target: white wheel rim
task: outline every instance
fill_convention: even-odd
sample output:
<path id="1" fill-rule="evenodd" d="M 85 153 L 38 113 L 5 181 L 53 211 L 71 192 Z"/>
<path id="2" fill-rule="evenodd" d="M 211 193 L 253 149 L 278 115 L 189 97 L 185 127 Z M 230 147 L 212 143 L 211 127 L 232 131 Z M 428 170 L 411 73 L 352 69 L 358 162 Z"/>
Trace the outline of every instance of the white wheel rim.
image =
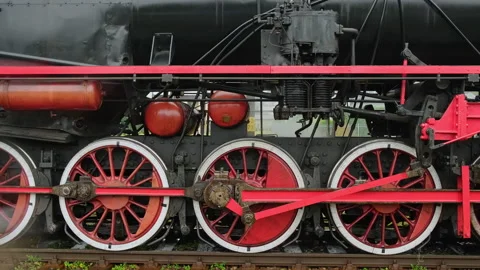
<path id="1" fill-rule="evenodd" d="M 29 187 L 34 187 L 36 186 L 35 182 L 34 171 L 37 168 L 30 158 L 23 149 L 13 144 L 8 144 L 4 142 L 0 142 L 0 149 L 10 154 L 20 165 L 24 171 L 28 181 Z M 32 221 L 33 221 L 35 210 L 37 203 L 37 198 L 36 194 L 30 194 L 29 197 L 28 206 L 24 216 L 20 223 L 16 227 L 16 228 L 5 236 L 0 238 L 0 245 L 4 245 L 14 240 L 27 230 L 26 229 L 30 226 Z"/>
<path id="2" fill-rule="evenodd" d="M 159 156 L 152 150 L 145 145 L 137 141 L 125 138 L 104 138 L 96 141 L 88 145 L 77 153 L 70 161 L 67 165 L 62 175 L 60 184 L 64 184 L 70 179 L 68 179 L 70 172 L 80 159 L 89 152 L 101 147 L 112 146 L 114 147 L 121 146 L 132 149 L 146 157 L 156 170 L 161 179 L 162 186 L 166 188 L 169 186 L 165 167 L 163 162 Z M 131 242 L 124 244 L 107 244 L 96 241 L 87 236 L 77 228 L 76 224 L 71 220 L 69 211 L 67 209 L 65 198 L 60 197 L 59 202 L 62 214 L 67 224 L 74 234 L 87 244 L 99 249 L 111 251 L 121 251 L 135 248 L 143 244 L 155 235 L 164 223 L 166 219 L 169 206 L 169 197 L 163 197 L 163 203 L 167 207 L 163 207 L 161 212 L 151 229 L 141 237 Z"/>
<path id="3" fill-rule="evenodd" d="M 226 143 L 216 149 L 206 157 L 200 166 L 195 176 L 195 182 L 198 182 L 198 179 L 202 179 L 213 162 L 226 153 L 238 148 L 245 147 L 251 147 L 253 142 L 255 148 L 269 151 L 280 157 L 290 168 L 294 173 L 299 189 L 304 188 L 304 179 L 300 168 L 293 158 L 286 152 L 282 149 L 272 144 L 262 140 L 249 138 L 236 140 Z M 214 231 L 210 228 L 204 219 L 200 204 L 198 201 L 193 201 L 193 205 L 196 217 L 199 223 L 207 235 L 219 245 L 232 251 L 243 253 L 257 253 L 269 250 L 281 244 L 291 236 L 300 223 L 304 212 L 304 208 L 298 209 L 295 217 L 290 227 L 277 239 L 267 244 L 259 246 L 249 247 L 240 246 L 232 244 L 218 237 Z"/>
<path id="4" fill-rule="evenodd" d="M 351 245 L 366 252 L 381 255 L 392 255 L 402 253 L 411 250 L 424 241 L 430 234 L 436 226 L 441 215 L 442 208 L 441 204 L 435 206 L 434 214 L 430 223 L 421 235 L 414 240 L 402 246 L 393 248 L 378 248 L 367 245 L 361 242 L 351 235 L 344 226 L 340 216 L 338 213 L 336 204 L 329 204 L 329 210 L 332 218 L 337 230 Z M 403 143 L 385 139 L 380 139 L 361 144 L 349 151 L 335 166 L 330 177 L 328 186 L 331 188 L 337 188 L 339 182 L 344 171 L 356 158 L 365 153 L 378 149 L 385 148 L 385 145 L 389 145 L 391 149 L 399 150 L 416 157 L 416 151 L 411 147 Z M 429 167 L 428 170 L 435 185 L 435 189 L 441 189 L 441 183 L 438 175 L 433 167 Z"/>

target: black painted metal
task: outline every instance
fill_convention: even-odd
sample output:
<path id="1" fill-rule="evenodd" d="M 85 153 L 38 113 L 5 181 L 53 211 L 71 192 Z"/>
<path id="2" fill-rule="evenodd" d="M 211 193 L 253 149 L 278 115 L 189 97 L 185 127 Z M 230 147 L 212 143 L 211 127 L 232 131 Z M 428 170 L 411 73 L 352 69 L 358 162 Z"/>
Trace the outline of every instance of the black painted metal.
<path id="1" fill-rule="evenodd" d="M 90 64 L 111 65 L 132 64 L 149 64 L 153 38 L 156 33 L 172 33 L 174 44 L 173 64 L 191 64 L 236 27 L 257 14 L 257 0 L 180 0 L 120 0 L 112 2 L 95 0 L 69 2 L 60 0 L 39 1 L 18 0 L 0 3 L 0 50 L 10 52 Z M 480 58 L 455 29 L 449 25 L 443 17 L 424 0 L 404 0 L 402 3 L 404 12 L 405 38 L 416 55 L 428 64 L 476 64 Z M 377 55 L 377 64 L 397 64 L 401 62 L 400 52 L 403 48 L 400 27 L 399 9 L 396 1 L 388 1 L 383 29 L 384 34 Z M 474 25 L 480 10 L 480 2 L 475 0 L 435 0 L 435 2 L 449 18 L 475 46 L 480 46 L 480 38 Z M 371 0 L 330 0 L 314 9 L 331 9 L 339 13 L 339 23 L 346 27 L 360 28 L 372 2 Z M 357 46 L 357 64 L 368 64 L 382 11 L 382 4 L 377 4 L 370 19 L 360 37 Z M 260 34 L 256 34 L 224 63 L 249 64 L 258 64 L 260 55 Z M 263 13 L 276 5 L 278 0 L 260 0 L 260 8 Z M 350 46 L 350 37 L 343 37 L 340 52 L 346 52 Z"/>

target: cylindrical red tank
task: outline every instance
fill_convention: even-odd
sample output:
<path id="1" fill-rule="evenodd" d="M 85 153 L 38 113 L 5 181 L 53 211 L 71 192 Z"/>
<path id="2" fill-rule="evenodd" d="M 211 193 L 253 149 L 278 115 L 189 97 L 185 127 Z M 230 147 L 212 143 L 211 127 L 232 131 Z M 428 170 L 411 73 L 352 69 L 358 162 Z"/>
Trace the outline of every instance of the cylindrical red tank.
<path id="1" fill-rule="evenodd" d="M 76 110 L 95 111 L 101 107 L 103 101 L 102 84 L 96 81 L 57 82 L 10 81 L 0 81 L 0 106 L 5 110 L 66 110 L 64 111 Z"/>
<path id="2" fill-rule="evenodd" d="M 244 121 L 247 115 L 249 108 L 245 95 L 234 93 L 222 91 L 216 91 L 211 97 L 211 101 L 209 102 L 208 109 L 209 116 L 216 125 L 224 128 L 228 128 L 233 127 L 239 124 Z M 246 100 L 244 101 L 220 101 L 222 100 Z"/>
<path id="3" fill-rule="evenodd" d="M 197 115 L 194 111 L 188 123 L 187 120 L 191 107 L 185 103 L 172 101 L 158 101 L 156 102 L 151 102 L 146 108 L 144 114 L 146 128 L 155 135 L 163 137 L 169 137 L 177 135 L 182 132 L 185 124 L 187 124 L 187 132 L 189 132 L 195 127 Z"/>

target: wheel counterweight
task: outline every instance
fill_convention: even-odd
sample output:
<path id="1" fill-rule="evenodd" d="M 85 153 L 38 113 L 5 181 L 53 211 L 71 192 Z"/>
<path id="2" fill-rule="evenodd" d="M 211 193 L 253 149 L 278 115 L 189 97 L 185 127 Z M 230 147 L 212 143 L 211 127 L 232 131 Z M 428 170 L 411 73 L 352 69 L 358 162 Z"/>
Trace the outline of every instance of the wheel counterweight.
<path id="1" fill-rule="evenodd" d="M 166 219 L 169 206 L 169 197 L 112 196 L 99 196 L 86 203 L 76 200 L 59 197 L 59 201 L 62 213 L 70 229 L 84 242 L 94 247 L 105 250 L 118 251 L 132 249 L 143 244 L 154 236 L 161 227 Z M 161 188 L 168 186 L 165 166 L 160 158 L 148 147 L 136 141 L 125 138 L 107 138 L 91 143 L 74 156 L 66 167 L 61 179 L 61 185 L 71 181 L 81 181 L 83 177 L 87 177 L 96 185 L 102 187 L 120 187 L 124 186 Z"/>
<path id="2" fill-rule="evenodd" d="M 417 246 L 428 237 L 436 225 L 440 217 L 442 205 L 426 204 L 367 204 L 330 204 L 329 208 L 334 225 L 340 234 L 353 246 L 367 252 L 380 255 L 387 255 L 405 252 Z M 357 181 L 371 181 L 408 170 L 415 155 L 414 149 L 402 143 L 391 140 L 382 139 L 364 143 L 356 147 L 346 154 L 337 164 L 332 172 L 329 181 L 329 188 L 345 188 L 357 184 Z M 434 168 L 430 167 L 425 172 L 423 176 L 414 178 L 406 179 L 380 187 L 380 189 L 441 189 L 441 184 L 438 176 Z"/>
<path id="3" fill-rule="evenodd" d="M 213 151 L 203 162 L 200 166 L 195 177 L 199 181 L 211 181 L 215 177 L 218 181 L 218 176 L 227 179 L 239 179 L 254 187 L 261 188 L 304 188 L 303 174 L 294 159 L 282 149 L 268 142 L 257 139 L 239 139 L 225 144 Z M 286 240 L 295 231 L 301 220 L 304 209 L 295 210 L 257 221 L 252 226 L 245 226 L 238 215 L 225 208 L 217 209 L 210 205 L 194 201 L 194 211 L 201 226 L 210 238 L 223 247 L 237 252 L 248 253 L 262 252 L 274 248 Z M 253 213 L 279 205 L 277 204 L 260 204 L 250 207 Z M 230 194 L 236 194 L 231 189 Z"/>

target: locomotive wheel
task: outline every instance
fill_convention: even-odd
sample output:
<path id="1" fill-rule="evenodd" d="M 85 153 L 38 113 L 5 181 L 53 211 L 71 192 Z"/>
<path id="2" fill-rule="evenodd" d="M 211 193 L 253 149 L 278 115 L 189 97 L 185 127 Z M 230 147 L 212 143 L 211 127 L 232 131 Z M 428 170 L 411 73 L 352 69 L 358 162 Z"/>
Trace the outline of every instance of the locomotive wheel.
<path id="1" fill-rule="evenodd" d="M 304 188 L 304 182 L 303 175 L 297 163 L 287 152 L 268 142 L 257 139 L 239 139 L 227 143 L 214 150 L 201 164 L 195 177 L 196 181 L 209 181 L 213 179 L 213 174 L 223 168 L 228 174 L 229 179 L 241 179 L 251 186 L 267 188 Z M 295 210 L 257 221 L 251 226 L 247 228 L 241 221 L 241 217 L 227 209 L 213 209 L 205 204 L 194 201 L 194 210 L 199 223 L 208 236 L 218 244 L 232 251 L 246 253 L 253 253 L 262 252 L 274 248 L 286 240 L 295 230 L 301 221 L 304 209 Z M 251 207 L 253 213 L 279 205 L 277 204 L 259 204 Z"/>
<path id="2" fill-rule="evenodd" d="M 94 247 L 105 250 L 118 251 L 131 249 L 143 244 L 155 235 L 163 224 L 167 217 L 169 202 L 169 197 L 111 196 L 101 196 L 93 199 L 86 203 L 72 199 L 59 198 L 60 207 L 65 220 L 69 227 L 81 240 Z M 88 176 L 95 185 L 105 187 L 125 186 L 146 187 L 168 187 L 165 165 L 159 157 L 149 148 L 139 142 L 126 138 L 109 138 L 99 140 L 88 145 L 75 155 L 66 167 L 61 179 L 61 184 L 71 181 L 79 181 L 81 176 Z"/>
<path id="3" fill-rule="evenodd" d="M 0 196 L 0 245 L 4 245 L 14 240 L 26 232 L 35 219 L 35 211 L 38 203 L 36 194 L 4 194 Z M 0 186 L 15 186 L 34 187 L 37 176 L 36 166 L 27 154 L 19 147 L 11 143 L 0 142 Z"/>
<path id="4" fill-rule="evenodd" d="M 442 205 L 427 204 L 331 204 L 329 208 L 334 224 L 341 235 L 352 245 L 366 252 L 381 255 L 398 254 L 414 248 L 427 238 L 436 225 L 440 217 Z M 365 179 L 366 182 L 406 171 L 410 166 L 410 162 L 415 158 L 415 150 L 405 144 L 391 140 L 382 139 L 364 143 L 349 151 L 337 164 L 332 172 L 329 181 L 329 188 L 346 188 L 355 184 L 355 179 Z M 422 177 L 406 179 L 388 184 L 380 188 L 393 189 L 441 189 L 441 184 L 438 176 L 434 168 L 430 167 Z"/>

